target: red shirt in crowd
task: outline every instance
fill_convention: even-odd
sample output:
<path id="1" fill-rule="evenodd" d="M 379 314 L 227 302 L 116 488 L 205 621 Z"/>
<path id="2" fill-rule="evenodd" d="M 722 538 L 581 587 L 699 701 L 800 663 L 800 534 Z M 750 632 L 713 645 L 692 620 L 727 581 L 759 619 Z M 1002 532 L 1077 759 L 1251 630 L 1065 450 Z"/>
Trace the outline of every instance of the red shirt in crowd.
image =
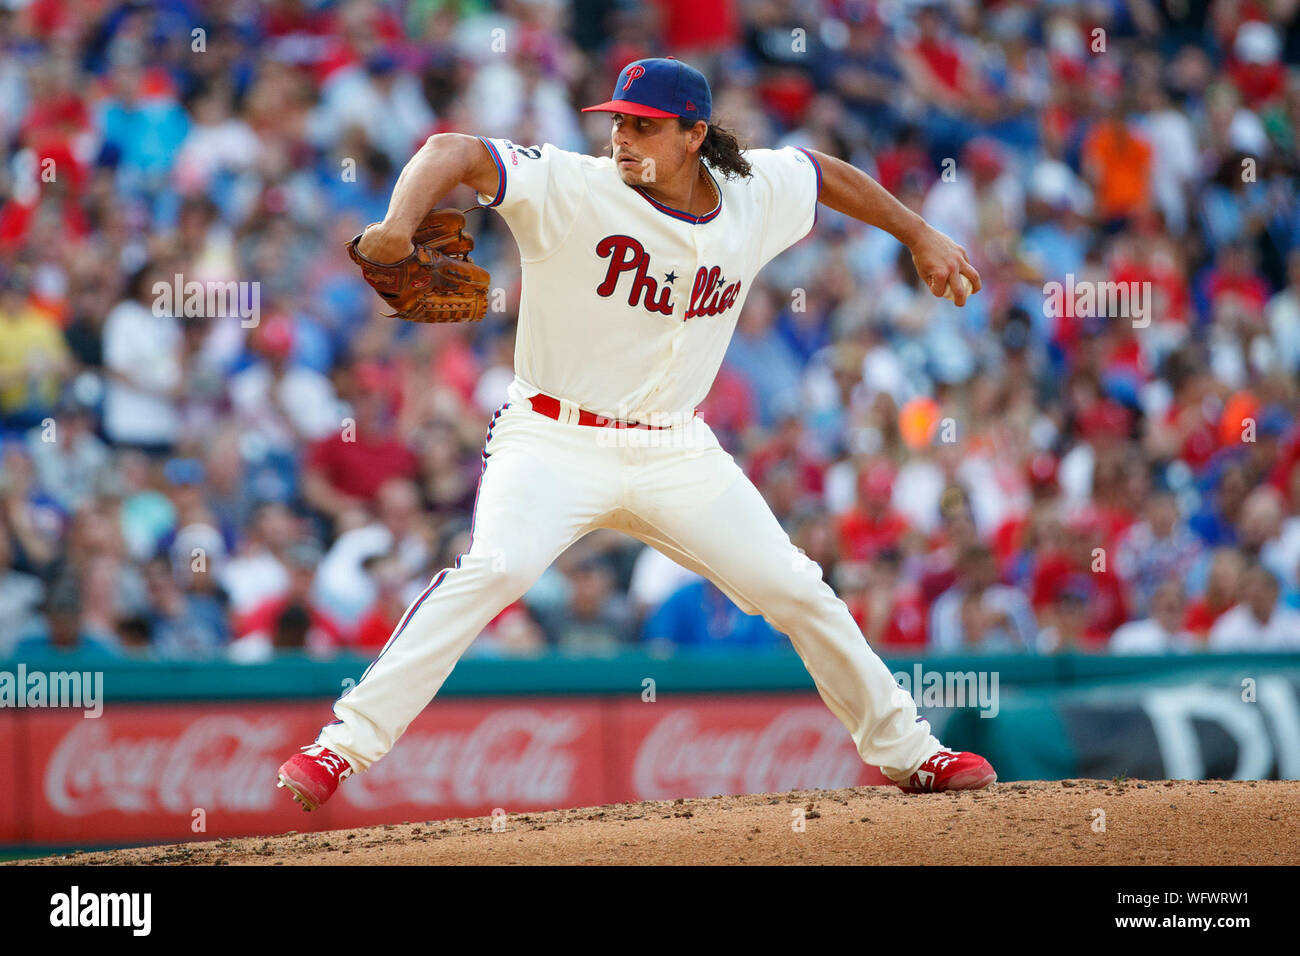
<path id="1" fill-rule="evenodd" d="M 1122 580 L 1108 565 L 1105 570 L 1093 572 L 1090 568 L 1079 569 L 1067 555 L 1058 552 L 1043 554 L 1035 570 L 1032 581 L 1032 603 L 1036 612 L 1041 612 L 1055 602 L 1060 594 L 1069 586 L 1085 582 L 1087 589 L 1087 636 L 1089 640 L 1106 641 L 1115 630 L 1130 619 Z"/>
<path id="2" fill-rule="evenodd" d="M 789 465 L 794 471 L 800 493 L 819 499 L 824 489 L 824 468 L 817 459 L 798 448 L 798 440 L 779 434 L 752 453 L 748 469 L 749 477 L 755 485 L 762 487 L 772 469 L 779 465 Z"/>
<path id="3" fill-rule="evenodd" d="M 1296 429 L 1289 437 L 1284 437 L 1278 459 L 1267 480 L 1289 501 L 1291 493 L 1292 472 L 1300 465 L 1300 429 Z M 1300 509 L 1300 501 L 1290 501 L 1292 509 Z"/>
<path id="4" fill-rule="evenodd" d="M 355 645 L 359 649 L 368 649 L 372 650 L 382 648 L 394 631 L 400 618 L 400 614 L 395 617 L 390 616 L 379 603 L 363 616 L 358 626 Z"/>
<path id="5" fill-rule="evenodd" d="M 258 605 L 234 622 L 235 637 L 241 637 L 260 632 L 270 636 L 274 634 L 277 621 L 292 602 L 292 598 L 287 595 L 269 599 Z M 307 609 L 311 629 L 323 635 L 331 647 L 346 644 L 345 634 L 341 626 L 326 612 L 310 604 Z"/>
<path id="6" fill-rule="evenodd" d="M 756 403 L 752 388 L 745 376 L 724 363 L 719 372 L 708 394 L 699 407 L 699 413 L 713 428 L 739 435 L 748 430 L 756 419 Z"/>
<path id="7" fill-rule="evenodd" d="M 1200 470 L 1211 458 L 1219 446 L 1217 431 L 1214 424 L 1203 417 L 1199 406 L 1189 407 L 1173 402 L 1164 415 L 1164 426 L 1169 429 L 1175 429 L 1184 417 L 1193 420 L 1193 427 L 1186 434 L 1179 451 L 1178 457 L 1196 470 Z M 1201 416 L 1200 421 L 1195 420 L 1197 416 Z"/>
<path id="8" fill-rule="evenodd" d="M 370 500 L 383 484 L 393 478 L 415 478 L 419 467 L 416 457 L 401 441 L 391 437 L 372 439 L 359 430 L 352 441 L 346 441 L 344 434 L 334 435 L 313 445 L 307 453 L 306 468 L 320 473 L 337 490 L 352 497 Z"/>
<path id="9" fill-rule="evenodd" d="M 1270 294 L 1268 285 L 1264 278 L 1256 274 L 1244 275 L 1236 275 L 1217 270 L 1208 279 L 1206 285 L 1206 294 L 1212 305 L 1217 303 L 1220 298 L 1226 295 L 1233 295 L 1241 298 L 1252 311 L 1262 311 L 1269 300 Z"/>
<path id="10" fill-rule="evenodd" d="M 875 518 L 857 507 L 843 514 L 838 520 L 837 527 L 841 558 L 853 561 L 866 561 L 872 559 L 877 553 L 888 548 L 898 548 L 910 528 L 906 519 L 893 510 L 887 510 Z"/>
<path id="11" fill-rule="evenodd" d="M 382 648 L 392 635 L 406 610 L 390 615 L 381 603 L 376 603 L 362 619 L 358 627 L 355 644 L 358 649 L 367 650 L 376 650 Z M 515 601 L 497 614 L 484 629 L 485 632 L 493 629 L 501 622 L 515 615 L 528 613 L 522 601 Z"/>
<path id="12" fill-rule="evenodd" d="M 739 39 L 739 27 L 736 15 L 735 0 L 714 0 L 705 4 L 695 0 L 654 0 L 662 17 L 667 50 L 686 50 L 700 48 L 725 49 Z"/>
<path id="13" fill-rule="evenodd" d="M 961 95 L 965 92 L 961 88 L 962 70 L 962 61 L 955 48 L 940 40 L 920 40 L 914 47 L 915 54 L 922 60 L 938 82 L 952 95 Z"/>
<path id="14" fill-rule="evenodd" d="M 1111 280 L 1132 290 L 1135 284 L 1150 283 L 1154 302 L 1149 303 L 1155 311 L 1151 317 L 1153 321 L 1172 321 L 1185 323 L 1191 311 L 1191 297 L 1187 282 L 1181 271 L 1175 265 L 1159 262 L 1143 262 L 1121 261 L 1112 269 Z"/>
<path id="15" fill-rule="evenodd" d="M 934 181 L 935 175 L 927 153 L 920 146 L 913 144 L 891 144 L 876 155 L 876 177 L 879 183 L 892 193 L 898 194 L 904 187 L 909 174 L 915 174 L 915 178 L 927 187 Z"/>
<path id="16" fill-rule="evenodd" d="M 1029 525 L 1029 514 L 1025 512 L 1005 519 L 994 532 L 991 542 L 1000 569 L 1005 570 L 1015 559 L 1021 550 L 1025 532 Z"/>
<path id="17" fill-rule="evenodd" d="M 925 609 L 915 591 L 905 590 L 895 596 L 888 617 L 888 621 L 882 634 L 873 646 L 877 648 L 909 652 L 919 652 L 925 649 L 927 634 Z M 860 597 L 846 602 L 855 621 L 865 635 L 869 609 L 868 598 Z"/>
<path id="18" fill-rule="evenodd" d="M 1269 106 L 1282 98 L 1286 87 L 1286 71 L 1284 65 L 1280 62 L 1265 64 L 1248 63 L 1234 60 L 1228 64 L 1227 73 L 1232 83 L 1241 95 L 1247 106 L 1253 110 Z"/>
<path id="19" fill-rule="evenodd" d="M 1185 628 L 1193 634 L 1202 637 L 1207 636 L 1214 624 L 1222 614 L 1229 610 L 1232 604 L 1225 604 L 1221 606 L 1212 606 L 1206 598 L 1202 597 L 1190 603 L 1186 611 L 1184 624 Z"/>

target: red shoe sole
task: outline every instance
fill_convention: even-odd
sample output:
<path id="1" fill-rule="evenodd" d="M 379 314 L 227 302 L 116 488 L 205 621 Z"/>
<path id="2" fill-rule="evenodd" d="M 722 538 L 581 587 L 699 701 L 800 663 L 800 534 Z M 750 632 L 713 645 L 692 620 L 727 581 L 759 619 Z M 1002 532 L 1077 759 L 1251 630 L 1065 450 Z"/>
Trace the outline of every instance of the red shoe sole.
<path id="1" fill-rule="evenodd" d="M 279 779 L 278 788 L 285 788 L 292 794 L 295 801 L 301 804 L 305 812 L 309 812 L 319 807 L 321 803 L 312 797 L 305 786 L 288 775 L 282 767 L 279 773 Z"/>
<path id="2" fill-rule="evenodd" d="M 944 785 L 939 790 L 930 790 L 900 786 L 904 792 L 917 794 L 924 793 L 943 792 L 955 790 L 975 790 L 982 789 L 997 781 L 996 772 L 988 761 L 984 760 L 980 766 L 957 772 L 944 781 Z"/>

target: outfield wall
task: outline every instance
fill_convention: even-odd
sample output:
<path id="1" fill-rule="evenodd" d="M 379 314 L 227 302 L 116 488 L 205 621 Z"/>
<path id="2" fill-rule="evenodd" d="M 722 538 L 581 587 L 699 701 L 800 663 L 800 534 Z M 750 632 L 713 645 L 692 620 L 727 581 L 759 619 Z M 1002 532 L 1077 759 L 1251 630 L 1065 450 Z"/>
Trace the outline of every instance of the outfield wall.
<path id="1" fill-rule="evenodd" d="M 101 846 L 334 828 L 644 800 L 883 783 L 885 778 L 859 761 L 846 731 L 822 705 L 801 662 L 791 653 L 733 655 L 712 653 L 656 658 L 634 653 L 609 659 L 466 660 L 460 664 L 437 700 L 416 720 L 388 758 L 349 781 L 323 810 L 306 816 L 273 786 L 276 766 L 330 719 L 329 702 L 360 676 L 367 661 L 286 659 L 259 666 L 126 662 L 82 667 L 64 658 L 21 662 L 26 675 L 99 668 L 103 691 L 96 718 L 69 707 L 20 707 L 0 696 L 0 844 L 12 846 Z M 912 692 L 946 743 L 989 755 L 1003 780 L 1078 777 L 1300 777 L 1300 655 L 1120 658 L 1068 655 L 1048 658 L 1001 656 L 889 659 L 890 667 Z M 20 663 L 0 663 L 12 689 Z"/>

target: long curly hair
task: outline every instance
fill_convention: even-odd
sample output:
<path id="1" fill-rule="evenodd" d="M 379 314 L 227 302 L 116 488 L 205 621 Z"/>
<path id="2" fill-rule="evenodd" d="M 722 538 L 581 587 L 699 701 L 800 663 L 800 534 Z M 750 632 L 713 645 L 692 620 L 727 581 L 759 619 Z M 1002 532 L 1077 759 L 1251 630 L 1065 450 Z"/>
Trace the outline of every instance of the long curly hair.
<path id="1" fill-rule="evenodd" d="M 734 133 L 713 122 L 709 122 L 705 139 L 700 148 L 700 156 L 715 170 L 722 173 L 727 180 L 735 176 L 748 179 L 752 174 L 751 164 L 742 156 L 742 147 Z M 679 116 L 679 126 L 684 130 L 690 130 L 696 122 Z"/>

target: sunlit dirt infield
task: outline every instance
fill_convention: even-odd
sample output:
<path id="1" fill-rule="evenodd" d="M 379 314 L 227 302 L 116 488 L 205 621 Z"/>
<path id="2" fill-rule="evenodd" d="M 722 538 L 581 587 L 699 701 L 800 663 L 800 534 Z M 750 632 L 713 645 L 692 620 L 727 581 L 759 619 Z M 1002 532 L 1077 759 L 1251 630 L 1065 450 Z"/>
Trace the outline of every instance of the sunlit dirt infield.
<path id="1" fill-rule="evenodd" d="M 911 796 L 886 786 L 641 803 L 467 819 L 402 823 L 374 827 L 63 855 L 26 862 L 39 864 L 340 865 L 363 864 L 1114 864 L 1300 864 L 1300 839 L 1296 835 L 1300 782 L 1075 781 L 1000 783 L 985 791 Z"/>

